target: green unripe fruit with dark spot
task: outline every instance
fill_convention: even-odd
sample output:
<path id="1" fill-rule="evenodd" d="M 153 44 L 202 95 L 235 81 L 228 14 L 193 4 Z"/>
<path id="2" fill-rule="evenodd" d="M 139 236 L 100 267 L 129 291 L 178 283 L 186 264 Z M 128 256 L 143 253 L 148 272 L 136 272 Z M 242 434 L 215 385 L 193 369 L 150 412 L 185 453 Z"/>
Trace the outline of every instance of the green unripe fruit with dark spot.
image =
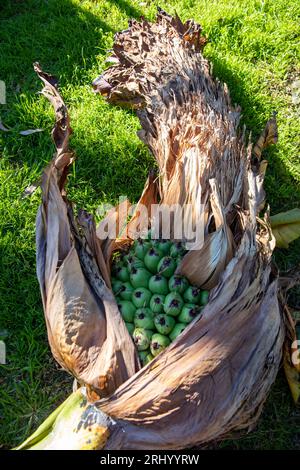
<path id="1" fill-rule="evenodd" d="M 183 294 L 183 293 L 189 286 L 189 284 L 186 278 L 179 275 L 173 275 L 170 279 L 168 284 L 170 292 L 178 292 L 179 294 Z"/>
<path id="2" fill-rule="evenodd" d="M 197 305 L 193 304 L 185 304 L 183 307 L 181 312 L 179 316 L 178 315 L 178 320 L 179 322 L 188 324 L 189 323 L 200 314 L 202 308 Z"/>
<path id="3" fill-rule="evenodd" d="M 157 271 L 164 276 L 164 277 L 169 278 L 173 275 L 177 266 L 175 262 L 172 257 L 168 256 L 164 256 L 160 261 L 157 268 Z"/>
<path id="4" fill-rule="evenodd" d="M 149 249 L 150 249 L 151 245 L 149 241 L 141 239 L 137 239 L 136 242 L 135 250 L 134 250 L 136 257 L 143 261 L 146 254 Z"/>
<path id="5" fill-rule="evenodd" d="M 143 287 L 147 288 L 148 286 L 149 280 L 151 276 L 150 272 L 143 268 L 137 268 L 133 267 L 130 271 L 130 281 L 133 287 L 136 288 Z"/>
<path id="6" fill-rule="evenodd" d="M 150 346 L 151 353 L 154 357 L 156 356 L 166 348 L 170 343 L 170 341 L 168 337 L 158 333 L 152 336 Z"/>
<path id="7" fill-rule="evenodd" d="M 204 306 L 205 305 L 208 303 L 209 293 L 210 292 L 206 290 L 202 290 L 201 292 L 200 299 L 200 305 Z"/>
<path id="8" fill-rule="evenodd" d="M 129 254 L 127 259 L 128 267 L 130 273 L 130 269 L 134 267 L 137 268 L 141 268 L 139 267 L 145 268 L 144 262 L 135 256 L 131 255 L 129 257 Z"/>
<path id="9" fill-rule="evenodd" d="M 135 328 L 135 325 L 133 323 L 125 322 L 125 324 L 130 335 L 132 335 Z"/>
<path id="10" fill-rule="evenodd" d="M 201 292 L 200 288 L 193 286 L 189 286 L 184 293 L 183 297 L 185 301 L 185 302 L 190 303 L 195 303 L 195 304 L 199 303 L 201 296 Z"/>
<path id="11" fill-rule="evenodd" d="M 164 314 L 160 314 L 155 317 L 154 322 L 156 328 L 158 332 L 164 335 L 168 335 L 171 332 L 175 325 L 175 319 L 172 317 Z"/>
<path id="12" fill-rule="evenodd" d="M 147 251 L 147 252 L 144 259 L 145 267 L 146 265 L 147 269 L 153 273 L 155 273 L 157 271 L 157 267 L 159 263 L 159 262 L 163 256 L 163 254 L 158 250 L 153 247 Z"/>
<path id="13" fill-rule="evenodd" d="M 142 328 L 135 328 L 134 332 L 133 333 L 133 340 L 139 352 L 140 351 L 147 350 L 149 347 L 153 331 Z"/>
<path id="14" fill-rule="evenodd" d="M 163 308 L 165 297 L 164 295 L 156 294 L 154 294 L 151 298 L 149 308 L 150 306 L 150 310 L 154 313 L 159 313 L 163 312 Z"/>
<path id="15" fill-rule="evenodd" d="M 149 290 L 154 294 L 166 295 L 169 291 L 168 286 L 168 282 L 166 278 L 160 274 L 156 274 L 150 278 L 148 286 Z"/>
<path id="16" fill-rule="evenodd" d="M 125 266 L 118 268 L 116 271 L 116 276 L 120 281 L 124 282 L 129 281 L 129 273 L 126 267 Z"/>
<path id="17" fill-rule="evenodd" d="M 176 242 L 171 246 L 170 251 L 170 256 L 176 258 L 179 256 L 183 256 L 185 253 L 185 249 L 182 243 L 183 242 Z"/>
<path id="18" fill-rule="evenodd" d="M 124 265 L 123 261 L 120 260 L 120 258 L 113 260 L 112 267 L 112 273 L 115 277 L 117 272 L 120 268 L 124 267 Z"/>
<path id="19" fill-rule="evenodd" d="M 165 240 L 161 239 L 159 240 L 155 240 L 154 245 L 159 251 L 165 255 L 169 254 L 170 249 L 171 245 L 171 243 L 169 240 Z"/>
<path id="20" fill-rule="evenodd" d="M 144 287 L 140 287 L 132 291 L 132 301 L 133 303 L 137 308 L 149 306 L 150 300 L 152 296 L 152 294 L 149 290 Z"/>
<path id="21" fill-rule="evenodd" d="M 182 332 L 186 327 L 186 324 L 184 323 L 177 323 L 174 327 L 172 331 L 170 332 L 169 337 L 171 341 L 174 341 Z"/>
<path id="22" fill-rule="evenodd" d="M 117 279 L 113 279 L 115 280 L 112 280 L 112 290 L 115 295 L 118 295 L 120 292 L 122 288 L 123 283 L 121 283 L 123 282 Z"/>
<path id="23" fill-rule="evenodd" d="M 134 305 L 130 301 L 126 300 L 118 300 L 118 307 L 125 322 L 127 322 L 132 323 L 136 309 Z"/>
<path id="24" fill-rule="evenodd" d="M 166 296 L 164 304 L 164 312 L 168 315 L 174 316 L 178 316 L 184 304 L 182 297 L 176 292 L 171 292 Z"/>
<path id="25" fill-rule="evenodd" d="M 138 308 L 136 312 L 134 318 L 134 323 L 136 327 L 140 328 L 144 328 L 148 330 L 154 329 L 155 327 L 152 312 L 147 308 Z"/>
<path id="26" fill-rule="evenodd" d="M 126 282 L 122 283 L 119 293 L 119 296 L 124 300 L 131 300 L 132 295 L 133 291 L 133 288 L 130 282 Z"/>
<path id="27" fill-rule="evenodd" d="M 134 259 L 135 258 L 129 251 L 129 253 L 125 255 L 123 259 L 125 260 L 127 264 L 131 264 L 131 263 Z"/>
<path id="28" fill-rule="evenodd" d="M 132 255 L 129 253 L 127 253 L 127 254 L 123 256 L 123 261 L 125 265 L 128 264 L 128 260 Z"/>

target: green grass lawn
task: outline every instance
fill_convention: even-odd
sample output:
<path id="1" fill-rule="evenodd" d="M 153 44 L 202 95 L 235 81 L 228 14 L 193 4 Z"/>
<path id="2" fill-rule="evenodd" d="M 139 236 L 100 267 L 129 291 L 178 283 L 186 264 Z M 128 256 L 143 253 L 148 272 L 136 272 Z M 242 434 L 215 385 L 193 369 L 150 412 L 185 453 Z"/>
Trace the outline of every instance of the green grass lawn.
<path id="1" fill-rule="evenodd" d="M 6 448 L 16 445 L 32 432 L 52 410 L 69 395 L 72 385 L 72 379 L 54 363 L 49 349 L 35 268 L 35 217 L 40 199 L 40 189 L 30 198 L 22 199 L 23 190 L 37 179 L 46 163 L 51 159 L 54 149 L 50 136 L 53 120 L 52 108 L 37 92 L 41 90 L 41 84 L 33 72 L 32 63 L 38 59 L 44 69 L 60 77 L 60 88 L 70 111 L 73 129 L 72 146 L 77 152 L 77 160 L 69 179 L 69 195 L 78 205 L 94 213 L 101 202 L 115 203 L 121 194 L 137 201 L 148 170 L 153 163 L 148 151 L 135 135 L 140 124 L 131 112 L 111 107 L 91 93 L 91 82 L 105 67 L 106 52 L 112 45 L 114 32 L 126 28 L 128 18 L 143 15 L 153 19 L 158 4 L 172 14 L 176 10 L 183 19 L 191 17 L 200 22 L 209 41 L 204 54 L 214 63 L 214 73 L 229 85 L 233 101 L 242 106 L 244 121 L 255 140 L 274 109 L 278 112 L 279 142 L 265 153 L 269 161 L 266 183 L 267 197 L 272 213 L 300 206 L 299 107 L 292 100 L 293 83 L 300 77 L 300 3 L 296 0 L 183 0 L 175 1 L 93 0 L 2 0 L 0 4 L 0 80 L 6 81 L 7 105 L 0 105 L 0 116 L 3 123 L 13 129 L 10 133 L 0 132 L 0 334 L 7 344 L 7 364 L 1 367 L 0 387 L 0 447 Z M 293 405 L 285 379 L 280 372 L 256 430 L 239 440 L 226 441 L 217 447 L 267 449 L 300 449 L 300 415 Z M 289 250 L 276 253 L 276 261 L 283 270 L 300 260 L 300 242 L 294 242 Z M 30 128 L 43 128 L 44 132 L 25 137 L 17 132 Z"/>

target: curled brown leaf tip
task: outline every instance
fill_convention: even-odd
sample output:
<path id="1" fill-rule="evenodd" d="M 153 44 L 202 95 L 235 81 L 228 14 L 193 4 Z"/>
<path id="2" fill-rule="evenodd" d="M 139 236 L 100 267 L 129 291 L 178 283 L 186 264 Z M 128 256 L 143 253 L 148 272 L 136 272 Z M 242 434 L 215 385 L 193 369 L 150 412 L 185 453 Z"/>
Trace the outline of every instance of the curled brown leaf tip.
<path id="1" fill-rule="evenodd" d="M 56 122 L 52 132 L 52 137 L 57 150 L 55 165 L 61 170 L 69 165 L 74 154 L 69 149 L 69 139 L 72 132 L 68 111 L 66 106 L 58 90 L 58 81 L 55 77 L 43 71 L 39 64 L 35 62 L 34 69 L 44 84 L 44 87 L 41 93 L 47 98 L 52 105 L 55 112 Z"/>
<path id="2" fill-rule="evenodd" d="M 267 147 L 272 144 L 276 144 L 278 140 L 278 130 L 276 118 L 276 112 L 274 112 L 272 117 L 267 123 L 264 130 L 263 131 L 258 140 L 253 148 L 253 153 L 255 157 L 259 160 L 261 156 L 263 149 Z"/>
<path id="3" fill-rule="evenodd" d="M 38 75 L 44 83 L 46 85 L 50 85 L 56 88 L 57 90 L 58 86 L 58 80 L 55 76 L 50 74 L 43 71 L 39 63 L 37 62 L 36 62 L 32 65 L 34 65 L 34 70 Z"/>

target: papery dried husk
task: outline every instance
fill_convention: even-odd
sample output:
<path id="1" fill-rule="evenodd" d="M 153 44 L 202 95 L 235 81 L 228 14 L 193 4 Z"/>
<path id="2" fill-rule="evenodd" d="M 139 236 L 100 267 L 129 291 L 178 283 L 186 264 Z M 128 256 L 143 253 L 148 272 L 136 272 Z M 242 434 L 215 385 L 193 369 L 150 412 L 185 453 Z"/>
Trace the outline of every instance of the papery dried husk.
<path id="1" fill-rule="evenodd" d="M 196 246 L 190 251 L 185 256 L 177 269 L 177 273 L 184 275 L 192 284 L 197 285 L 205 289 L 210 289 L 216 286 L 221 274 L 224 270 L 227 264 L 232 257 L 233 251 L 233 237 L 230 229 L 227 224 L 225 215 L 221 205 L 220 199 L 215 180 L 211 178 L 210 183 L 211 190 L 210 201 L 216 230 L 206 236 L 204 243 L 201 241 L 199 246 Z M 199 268 L 201 265 L 201 271 Z"/>
<path id="2" fill-rule="evenodd" d="M 158 204 L 158 188 L 156 172 L 153 169 L 150 173 L 141 196 L 136 206 L 131 219 L 129 223 L 127 224 L 126 231 L 122 238 L 129 238 L 133 239 L 139 236 L 145 236 L 145 232 L 151 224 L 151 209 L 154 205 Z"/>
<path id="3" fill-rule="evenodd" d="M 94 403 L 95 407 L 90 413 L 91 420 L 106 417 L 105 444 L 98 444 L 106 449 L 181 449 L 222 439 L 237 431 L 248 431 L 254 427 L 280 365 L 285 328 L 277 297 L 278 275 L 272 264 L 271 257 L 275 244 L 268 218 L 256 219 L 264 201 L 262 186 L 264 173 L 260 160 L 246 140 L 245 133 L 239 130 L 239 109 L 231 106 L 227 88 L 212 78 L 208 64 L 200 52 L 205 42 L 201 35 L 201 28 L 194 22 L 182 23 L 178 17 L 173 18 L 160 10 L 156 23 L 131 21 L 128 29 L 115 37 L 113 61 L 115 65 L 94 82 L 94 87 L 105 95 L 109 102 L 134 107 L 144 130 L 139 134 L 152 152 L 159 165 L 159 202 L 194 204 L 194 215 L 202 210 L 204 243 L 222 233 L 220 244 L 226 243 L 226 248 L 220 249 L 219 262 L 224 263 L 214 282 L 209 299 L 200 318 L 196 318 L 168 348 L 137 373 L 124 350 L 117 360 L 118 369 L 112 369 L 112 377 L 125 368 L 127 376 L 121 385 L 118 379 L 113 391 Z M 96 293 L 103 299 L 107 292 L 100 274 L 90 291 L 91 298 Z M 113 250 L 104 248 L 109 241 L 99 241 L 107 268 Z M 102 304 L 100 324 L 112 316 L 106 304 Z M 116 344 L 110 342 L 111 331 L 107 331 L 105 349 L 110 345 L 111 355 Z M 62 336 L 48 323 L 49 338 Z M 66 256 L 74 251 L 72 237 L 64 251 Z M 123 337 L 124 349 L 133 347 L 128 334 Z M 54 351 L 59 357 L 64 349 L 64 341 L 61 349 L 56 341 Z M 40 261 L 40 284 L 44 285 L 43 265 Z M 84 369 L 82 373 L 88 386 L 93 385 Z M 125 229 L 123 243 L 132 243 Z M 124 328 L 119 314 L 120 339 Z M 39 252 L 43 253 L 43 240 L 40 235 Z M 41 444 L 41 448 L 53 448 L 53 438 L 51 444 Z M 92 329 L 87 311 L 87 332 Z M 200 276 L 204 267 L 198 258 Z M 85 262 L 84 276 L 90 281 Z M 79 357 L 70 353 L 75 365 Z M 43 186 L 44 200 L 50 197 Z M 51 433 L 55 435 L 57 428 L 54 422 Z M 65 233 L 72 233 L 65 222 Z M 193 265 L 193 273 L 197 276 L 197 266 Z"/>
<path id="4" fill-rule="evenodd" d="M 73 215 L 71 206 L 64 196 L 64 188 L 68 167 L 72 163 L 73 154 L 69 149 L 68 144 L 71 131 L 66 107 L 58 91 L 55 79 L 42 71 L 37 63 L 34 68 L 45 85 L 42 93 L 51 101 L 56 114 L 56 124 L 52 133 L 57 151 L 52 161 L 44 172 L 42 182 L 43 202 L 39 209 L 36 225 L 37 253 L 37 272 L 42 294 L 49 341 L 53 355 L 62 367 L 74 375 L 79 382 L 90 385 L 102 396 L 109 394 L 138 370 L 137 355 L 129 334 L 119 313 L 115 299 L 104 280 L 108 276 L 94 226 L 82 214 L 76 222 Z M 82 225 L 80 234 L 80 221 Z"/>

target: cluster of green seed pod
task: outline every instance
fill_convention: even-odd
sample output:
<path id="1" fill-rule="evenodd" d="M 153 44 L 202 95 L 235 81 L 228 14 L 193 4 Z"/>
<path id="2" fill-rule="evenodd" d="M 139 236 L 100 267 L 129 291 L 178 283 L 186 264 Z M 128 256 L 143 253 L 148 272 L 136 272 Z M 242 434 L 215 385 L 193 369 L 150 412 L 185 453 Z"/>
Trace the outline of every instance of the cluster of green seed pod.
<path id="1" fill-rule="evenodd" d="M 209 292 L 191 285 L 184 276 L 174 274 L 185 253 L 185 249 L 182 243 L 159 239 L 153 240 L 149 239 L 136 239 L 127 254 L 123 255 L 119 253 L 113 261 L 112 272 L 112 288 L 117 300 L 118 307 L 137 348 L 141 363 L 143 367 L 168 346 L 186 327 L 192 320 L 201 314 L 201 310 L 208 300 Z"/>

